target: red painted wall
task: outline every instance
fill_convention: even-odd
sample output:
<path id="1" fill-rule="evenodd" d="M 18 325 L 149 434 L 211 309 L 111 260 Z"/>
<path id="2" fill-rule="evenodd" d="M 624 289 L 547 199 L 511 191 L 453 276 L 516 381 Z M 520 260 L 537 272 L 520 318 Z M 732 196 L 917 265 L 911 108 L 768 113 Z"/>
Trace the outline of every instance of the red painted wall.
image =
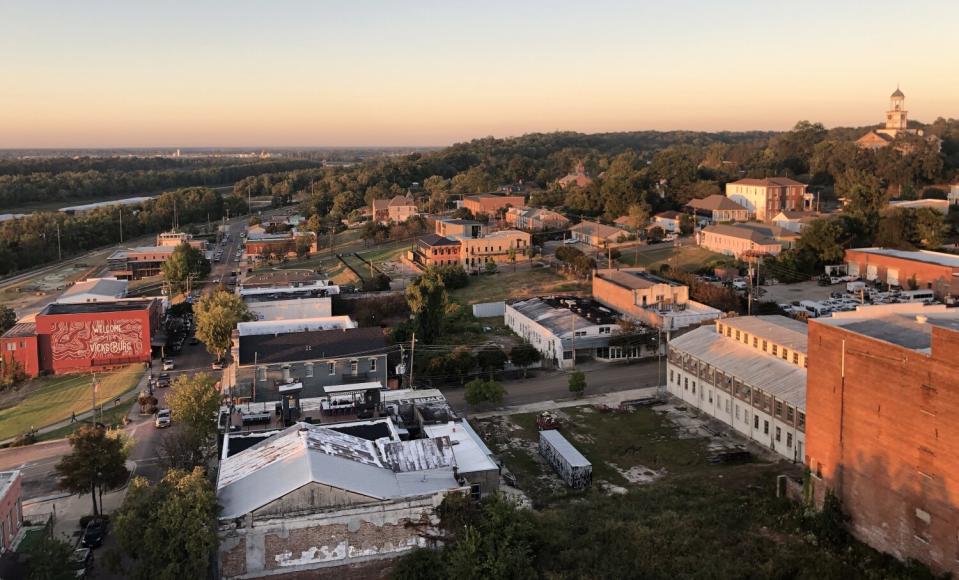
<path id="1" fill-rule="evenodd" d="M 41 370 L 57 374 L 67 372 L 83 371 L 109 366 L 139 362 L 148 363 L 151 359 L 151 338 L 158 327 L 158 305 L 153 301 L 151 308 L 142 310 L 81 314 L 38 315 L 36 321 Z"/>
<path id="2" fill-rule="evenodd" d="M 36 377 L 40 372 L 38 357 L 38 345 L 36 336 L 20 337 L 0 338 L 0 353 L 6 361 L 14 360 L 20 364 L 29 377 Z M 9 344 L 14 344 L 15 350 L 9 350 Z"/>
<path id="3" fill-rule="evenodd" d="M 876 548 L 903 558 L 915 558 L 940 571 L 959 572 L 959 429 L 959 333 L 933 326 L 931 354 L 918 352 L 847 331 L 842 328 L 810 321 L 808 347 L 806 458 L 817 497 L 827 488 L 836 493 L 850 517 L 853 534 Z"/>

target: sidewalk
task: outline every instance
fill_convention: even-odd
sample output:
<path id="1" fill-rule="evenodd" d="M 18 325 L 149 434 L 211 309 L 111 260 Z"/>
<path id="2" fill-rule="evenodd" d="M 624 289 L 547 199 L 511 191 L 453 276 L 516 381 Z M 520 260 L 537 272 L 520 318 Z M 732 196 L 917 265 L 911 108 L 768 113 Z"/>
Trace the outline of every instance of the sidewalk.
<path id="1" fill-rule="evenodd" d="M 22 502 L 23 520 L 40 521 L 52 515 L 54 520 L 53 527 L 54 535 L 60 537 L 72 545 L 77 543 L 81 532 L 79 522 L 81 517 L 91 514 L 92 510 L 92 500 L 89 493 L 81 495 L 69 494 L 64 493 Z M 102 497 L 102 513 L 109 514 L 121 506 L 129 484 L 129 478 L 127 483 L 117 490 L 104 493 Z M 131 471 L 131 479 L 135 475 L 136 467 L 135 462 L 128 461 L 127 466 Z"/>
<path id="2" fill-rule="evenodd" d="M 537 413 L 548 410 L 589 405 L 606 405 L 618 407 L 621 402 L 657 395 L 661 390 L 657 387 L 646 387 L 621 391 L 585 396 L 581 398 L 543 401 L 506 407 L 494 410 L 466 415 L 470 419 L 481 419 L 491 417 L 527 413 Z"/>

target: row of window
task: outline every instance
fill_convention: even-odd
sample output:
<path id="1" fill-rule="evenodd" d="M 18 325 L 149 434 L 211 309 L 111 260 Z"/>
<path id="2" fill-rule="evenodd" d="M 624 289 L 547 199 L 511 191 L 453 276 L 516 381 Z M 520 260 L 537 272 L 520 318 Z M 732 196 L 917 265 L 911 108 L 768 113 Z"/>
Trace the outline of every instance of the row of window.
<path id="1" fill-rule="evenodd" d="M 777 443 L 782 441 L 782 428 L 776 425 L 774 438 Z M 770 427 L 769 421 L 763 418 L 762 423 L 763 434 L 768 436 Z M 786 446 L 791 449 L 793 444 L 793 434 L 787 431 L 786 436 Z M 754 423 L 753 427 L 758 430 L 760 427 L 760 419 L 759 415 L 754 413 L 753 418 Z M 682 382 L 685 390 L 690 391 L 690 382 L 688 377 L 684 377 Z M 734 403 L 736 421 L 740 420 L 740 407 Z M 691 394 L 696 395 L 696 380 L 691 382 Z M 725 399 L 725 412 L 730 413 L 730 399 Z M 713 403 L 713 394 L 711 390 L 708 393 L 708 401 L 711 406 Z M 749 411 L 745 409 L 745 421 L 749 423 Z M 723 401 L 721 397 L 718 397 L 719 406 L 723 407 Z M 673 371 L 670 369 L 670 382 L 673 382 Z M 677 374 L 675 384 L 680 385 L 679 377 Z M 700 399 L 704 398 L 702 388 L 700 391 Z M 800 427 L 801 430 L 804 426 L 804 422 Z M 777 401 L 777 406 L 782 404 Z"/>
<path id="2" fill-rule="evenodd" d="M 718 323 L 717 327 L 719 334 L 731 338 L 735 337 L 736 341 L 750 344 L 750 338 L 752 339 L 752 347 L 759 349 L 774 356 L 779 357 L 788 362 L 791 358 L 792 365 L 800 365 L 800 353 L 796 351 L 791 351 L 785 347 L 780 348 L 777 344 L 771 343 L 764 339 L 760 340 L 757 336 L 750 336 L 749 333 L 743 332 L 737 329 L 734 330 L 731 326 Z M 806 367 L 806 360 L 802 359 L 803 367 Z"/>
<path id="3" fill-rule="evenodd" d="M 728 383 L 734 384 L 732 391 L 736 397 L 790 424 L 795 424 L 800 430 L 804 430 L 805 424 L 805 413 L 782 401 L 757 389 L 753 389 L 739 381 L 725 375 L 717 370 L 717 374 L 723 375 L 727 384 L 725 385 L 718 381 L 716 385 L 729 392 Z M 688 377 L 683 377 L 684 388 L 688 390 L 690 381 Z M 674 369 L 669 370 L 669 382 L 674 383 Z M 675 384 L 679 385 L 681 378 L 678 373 L 675 373 Z M 696 381 L 692 380 L 692 393 L 696 394 Z M 677 361 L 669 360 L 674 363 Z"/>
<path id="4" fill-rule="evenodd" d="M 307 378 L 314 378 L 316 363 L 308 362 L 304 364 L 304 376 Z M 257 369 L 257 381 L 266 381 L 267 372 L 269 367 L 260 365 Z M 359 359 L 351 359 L 349 362 L 351 374 L 357 374 L 359 369 Z M 330 361 L 326 363 L 328 375 L 336 375 L 336 361 Z M 369 358 L 369 372 L 377 372 L 377 358 Z M 285 378 L 289 378 L 289 374 L 291 369 L 291 365 L 283 365 L 281 368 Z M 321 365 L 325 363 L 318 363 Z"/>

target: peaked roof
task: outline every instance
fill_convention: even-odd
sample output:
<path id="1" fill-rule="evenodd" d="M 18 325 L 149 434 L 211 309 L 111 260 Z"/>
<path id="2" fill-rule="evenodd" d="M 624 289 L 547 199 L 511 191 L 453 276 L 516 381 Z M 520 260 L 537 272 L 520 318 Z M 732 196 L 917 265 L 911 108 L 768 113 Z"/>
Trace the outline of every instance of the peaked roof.
<path id="1" fill-rule="evenodd" d="M 673 210 L 666 211 L 660 212 L 653 217 L 664 219 L 671 219 L 669 220 L 679 219 L 682 215 L 681 213 Z"/>
<path id="2" fill-rule="evenodd" d="M 573 231 L 593 236 L 597 236 L 605 239 L 616 235 L 628 233 L 623 230 L 624 229 L 585 220 L 569 228 Z"/>
<path id="3" fill-rule="evenodd" d="M 327 428 L 306 423 L 297 423 L 232 456 L 221 460 L 217 486 L 217 498 L 222 507 L 220 519 L 239 518 L 310 483 L 328 485 L 377 500 L 428 495 L 460 487 L 453 475 L 455 462 L 449 438 L 423 439 L 408 441 L 371 441 Z"/>
<path id="4" fill-rule="evenodd" d="M 777 226 L 760 224 L 739 224 L 735 225 L 727 224 L 714 224 L 703 229 L 704 232 L 750 240 L 758 244 L 765 245 L 773 244 L 778 242 L 777 238 L 793 238 L 798 237 L 798 234 Z"/>
<path id="5" fill-rule="evenodd" d="M 390 200 L 388 204 L 389 207 L 398 207 L 415 206 L 414 202 L 409 197 L 402 195 L 397 195 Z"/>
<path id="6" fill-rule="evenodd" d="M 742 185 L 763 186 L 767 187 L 772 186 L 804 186 L 805 184 L 786 177 L 772 177 L 770 178 L 757 179 L 755 178 L 744 178 L 731 183 L 734 185 Z"/>
<path id="7" fill-rule="evenodd" d="M 747 210 L 745 208 L 731 199 L 723 195 L 718 194 L 714 194 L 705 198 L 699 199 L 694 199 L 687 203 L 686 207 L 696 210 L 710 211 L 725 210 Z"/>

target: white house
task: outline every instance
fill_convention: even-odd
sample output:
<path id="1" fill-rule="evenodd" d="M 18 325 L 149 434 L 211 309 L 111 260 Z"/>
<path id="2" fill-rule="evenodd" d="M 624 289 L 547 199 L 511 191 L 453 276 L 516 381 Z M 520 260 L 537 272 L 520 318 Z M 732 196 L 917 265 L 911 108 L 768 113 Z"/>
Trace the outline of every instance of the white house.
<path id="1" fill-rule="evenodd" d="M 666 381 L 668 392 L 685 403 L 727 424 L 740 434 L 793 461 L 803 461 L 806 414 L 806 367 L 807 337 L 805 324 L 783 316 L 752 316 L 717 320 L 714 326 L 704 326 L 673 339 L 669 344 Z"/>
<path id="2" fill-rule="evenodd" d="M 680 222 L 683 214 L 675 211 L 664 211 L 654 215 L 651 226 L 658 226 L 668 233 L 679 233 L 681 228 Z"/>
<path id="3" fill-rule="evenodd" d="M 575 358 L 593 358 L 605 361 L 625 360 L 656 355 L 655 331 L 644 327 L 641 332 L 649 334 L 652 339 L 647 345 L 616 346 L 613 338 L 621 332 L 618 315 L 612 310 L 587 299 L 572 297 L 552 297 L 537 297 L 508 302 L 505 307 L 504 320 L 510 328 L 540 352 L 546 362 L 560 368 L 571 368 L 575 366 Z"/>

